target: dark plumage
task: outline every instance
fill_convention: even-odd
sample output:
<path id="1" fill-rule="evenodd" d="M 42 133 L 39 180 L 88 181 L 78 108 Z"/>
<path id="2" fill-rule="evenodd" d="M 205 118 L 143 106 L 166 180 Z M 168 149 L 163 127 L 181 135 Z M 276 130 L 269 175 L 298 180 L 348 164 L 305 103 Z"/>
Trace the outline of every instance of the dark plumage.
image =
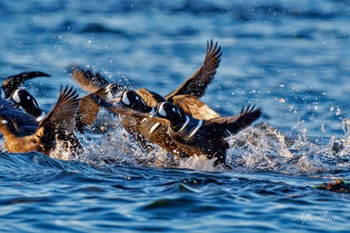
<path id="1" fill-rule="evenodd" d="M 19 74 L 13 75 L 6 77 L 4 81 L 2 83 L 2 90 L 3 90 L 5 94 L 5 98 L 9 98 L 15 90 L 17 90 L 26 80 L 31 79 L 37 77 L 49 77 L 50 75 L 43 72 L 37 71 L 32 71 L 30 72 L 24 72 Z"/>
<path id="2" fill-rule="evenodd" d="M 226 155 L 226 151 L 229 147 L 229 145 L 225 138 L 232 134 L 235 134 L 242 129 L 252 124 L 255 120 L 259 118 L 261 114 L 261 108 L 249 107 L 242 109 L 240 114 L 235 116 L 214 118 L 209 120 L 199 120 L 185 114 L 186 113 L 176 106 L 168 102 L 162 102 L 157 108 L 156 112 L 151 116 L 154 118 L 159 119 L 159 123 L 166 127 L 167 127 L 167 132 L 171 139 L 187 156 L 198 155 L 205 155 L 210 159 L 214 157 L 218 159 L 214 163 L 214 165 L 225 164 Z"/>
<path id="3" fill-rule="evenodd" d="M 75 124 L 75 119 L 79 104 L 78 94 L 71 88 L 66 87 L 63 91 L 61 87 L 60 95 L 56 104 L 48 114 L 35 126 L 36 120 L 30 115 L 22 112 L 16 108 L 14 106 L 11 102 L 4 100 L 1 101 L 0 114 L 0 132 L 4 135 L 6 147 L 9 152 L 19 153 L 33 151 L 37 151 L 49 155 L 56 145 L 56 140 L 63 140 L 71 143 L 72 148 L 77 149 L 81 147 L 77 139 L 74 134 Z M 15 125 L 12 117 L 15 115 L 22 120 L 17 120 Z M 17 123 L 21 121 L 21 125 Z M 28 125 L 25 124 L 27 121 Z"/>
<path id="4" fill-rule="evenodd" d="M 230 135 L 235 134 L 252 123 L 261 116 L 261 109 L 249 106 L 241 111 L 239 115 L 227 117 L 219 117 L 207 120 L 202 120 L 196 119 L 188 115 L 180 108 L 169 102 L 163 102 L 158 105 L 156 109 L 148 106 L 136 92 L 132 91 L 125 91 L 119 102 L 114 104 L 96 98 L 100 105 L 106 108 L 110 111 L 120 115 L 133 122 L 128 124 L 127 130 L 134 133 L 138 132 L 137 137 L 141 137 L 141 143 L 152 142 L 165 149 L 176 157 L 198 155 L 205 155 L 209 158 L 218 158 L 213 165 L 224 164 L 226 157 L 226 150 L 230 147 L 225 138 Z M 128 127 L 135 127 L 131 129 Z"/>
<path id="5" fill-rule="evenodd" d="M 9 99 L 10 100 L 14 102 L 17 107 L 19 107 L 19 106 L 23 108 L 25 112 L 31 115 L 36 119 L 40 121 L 42 118 L 44 114 L 42 110 L 40 109 L 38 104 L 34 97 L 30 94 L 27 90 L 19 88 L 12 93 Z"/>
<path id="6" fill-rule="evenodd" d="M 220 45 L 219 47 L 216 41 L 215 45 L 212 40 L 209 42 L 207 42 L 207 49 L 206 56 L 204 60 L 203 65 L 189 78 L 178 88 L 174 91 L 165 96 L 165 99 L 172 103 L 172 97 L 180 95 L 188 95 L 195 96 L 199 98 L 204 96 L 207 87 L 213 79 L 217 69 L 221 60 L 221 55 L 222 55 Z"/>
<path id="7" fill-rule="evenodd" d="M 22 107 L 26 112 L 41 121 L 43 114 L 42 110 L 39 107 L 34 97 L 27 91 L 21 87 L 26 80 L 31 79 L 37 77 L 49 77 L 50 75 L 43 72 L 37 71 L 33 71 L 31 72 L 25 72 L 18 74 L 6 77 L 2 84 L 2 89 L 5 95 L 4 97 L 14 102 L 16 107 Z"/>
<path id="8" fill-rule="evenodd" d="M 199 100 L 204 94 L 208 84 L 212 81 L 220 62 L 221 56 L 221 47 L 211 41 L 207 45 L 207 54 L 201 67 L 177 89 L 164 97 L 154 92 L 148 90 L 144 88 L 140 88 L 136 90 L 137 94 L 142 97 L 142 98 L 148 107 L 156 107 L 160 102 L 169 101 L 180 107 L 188 114 L 199 119 L 209 119 L 220 116 L 208 106 Z M 69 71 L 78 84 L 85 90 L 91 93 L 100 90 L 101 88 L 106 90 L 114 96 L 119 96 L 124 91 L 126 91 L 126 87 L 116 84 L 111 84 L 98 73 L 93 73 L 78 66 L 73 65 L 68 68 Z M 121 117 L 121 121 L 130 133 L 132 129 L 136 129 L 136 127 L 132 127 L 127 125 L 135 122 L 135 119 L 126 119 L 131 117 Z M 118 99 L 115 99 L 110 102 L 118 102 Z M 134 136 L 140 132 L 136 132 L 136 134 L 132 133 Z M 82 109 L 85 105 L 81 104 Z M 144 131 L 149 131 L 149 129 L 145 129 Z"/>

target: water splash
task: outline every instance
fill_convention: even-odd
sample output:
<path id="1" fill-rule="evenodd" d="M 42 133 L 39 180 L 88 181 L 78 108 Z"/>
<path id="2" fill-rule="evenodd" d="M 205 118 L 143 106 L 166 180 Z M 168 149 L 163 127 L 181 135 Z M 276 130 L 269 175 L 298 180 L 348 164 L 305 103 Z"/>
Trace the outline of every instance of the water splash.
<path id="1" fill-rule="evenodd" d="M 305 132 L 301 131 L 298 135 L 295 136 L 284 134 L 277 129 L 269 125 L 263 123 L 254 127 L 250 127 L 231 138 L 230 143 L 233 146 L 228 150 L 229 158 L 229 162 L 232 167 L 242 167 L 267 171 L 272 171 L 284 173 L 295 174 L 305 173 L 310 174 L 321 173 L 325 172 L 334 173 L 344 170 L 348 171 L 349 163 L 350 153 L 344 153 L 344 143 L 342 143 L 343 147 L 336 146 L 339 140 L 332 138 L 329 144 L 320 145 L 306 137 Z"/>

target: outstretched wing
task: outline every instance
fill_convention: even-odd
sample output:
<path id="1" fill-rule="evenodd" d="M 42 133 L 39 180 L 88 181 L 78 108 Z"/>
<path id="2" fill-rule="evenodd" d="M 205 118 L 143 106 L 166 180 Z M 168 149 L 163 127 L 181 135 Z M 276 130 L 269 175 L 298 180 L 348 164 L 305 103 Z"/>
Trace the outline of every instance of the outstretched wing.
<path id="1" fill-rule="evenodd" d="M 99 98 L 103 100 L 106 100 L 108 93 L 105 88 L 101 88 L 96 92 L 85 96 L 80 99 L 80 103 L 78 113 L 77 112 L 76 124 L 79 131 L 82 131 L 83 128 L 90 126 L 95 123 L 100 107 L 93 98 L 93 96 L 97 96 Z"/>
<path id="2" fill-rule="evenodd" d="M 207 51 L 206 56 L 202 65 L 199 69 L 176 90 L 168 94 L 165 98 L 170 102 L 173 97 L 177 95 L 184 95 L 182 94 L 197 96 L 195 97 L 200 97 L 204 96 L 207 87 L 211 82 L 215 74 L 221 60 L 221 55 L 222 55 L 220 45 L 219 47 L 216 41 L 215 45 L 211 39 L 210 43 L 207 41 Z"/>
<path id="3" fill-rule="evenodd" d="M 198 119 L 207 120 L 220 117 L 221 116 L 217 113 L 207 105 L 200 100 L 197 97 L 189 95 L 179 95 L 173 97 L 173 104 L 179 106 L 187 115 L 191 115 L 194 118 Z"/>
<path id="4" fill-rule="evenodd" d="M 13 92 L 14 91 L 20 87 L 26 80 L 31 79 L 37 77 L 49 77 L 50 75 L 43 72 L 37 71 L 33 71 L 29 72 L 25 72 L 10 76 L 9 76 L 4 80 L 2 84 L 2 88 L 5 94 L 5 98 L 9 98 Z"/>
<path id="5" fill-rule="evenodd" d="M 97 91 L 101 88 L 104 88 L 110 84 L 103 76 L 98 73 L 94 73 L 91 71 L 80 66 L 72 65 L 67 68 L 67 70 L 82 89 L 90 93 L 93 93 Z"/>
<path id="6" fill-rule="evenodd" d="M 75 128 L 76 122 L 75 118 L 79 107 L 79 102 L 78 95 L 75 90 L 74 92 L 72 87 L 69 89 L 67 85 L 63 91 L 61 86 L 60 94 L 58 100 L 56 104 L 52 109 L 44 118 L 39 124 L 39 126 L 36 132 L 37 135 L 40 136 L 48 134 L 53 134 L 56 132 L 73 133 Z"/>
<path id="7" fill-rule="evenodd" d="M 231 135 L 231 134 L 235 134 L 246 127 L 250 125 L 261 116 L 261 108 L 255 108 L 255 106 L 250 107 L 250 106 L 247 107 L 242 109 L 240 114 L 235 116 L 227 117 L 222 117 L 216 118 L 209 120 L 204 123 L 205 126 L 208 127 L 208 130 L 216 131 L 220 131 L 221 135 L 227 137 Z"/>

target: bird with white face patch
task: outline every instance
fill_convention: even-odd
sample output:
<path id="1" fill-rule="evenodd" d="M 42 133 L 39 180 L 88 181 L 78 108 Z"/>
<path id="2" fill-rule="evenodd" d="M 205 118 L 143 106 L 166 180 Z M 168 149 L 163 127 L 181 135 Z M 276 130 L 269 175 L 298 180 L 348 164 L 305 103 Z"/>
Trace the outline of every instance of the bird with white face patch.
<path id="1" fill-rule="evenodd" d="M 221 164 L 225 165 L 226 155 L 226 151 L 229 147 L 229 145 L 225 138 L 236 133 L 252 124 L 255 120 L 259 118 L 261 114 L 261 108 L 249 107 L 243 109 L 239 115 L 227 117 L 220 117 L 207 120 L 199 120 L 185 114 L 183 110 L 176 106 L 168 102 L 164 102 L 159 104 L 155 113 L 151 117 L 151 119 L 158 119 L 162 126 L 167 128 L 167 135 L 186 156 L 201 155 L 206 155 L 209 159 L 213 158 L 217 158 L 213 165 L 215 166 Z"/>
<path id="2" fill-rule="evenodd" d="M 43 72 L 37 71 L 32 71 L 30 72 L 25 72 L 18 74 L 6 77 L 2 84 L 2 89 L 4 93 L 4 98 L 13 101 L 16 107 L 22 107 L 24 111 L 31 115 L 39 121 L 46 115 L 39 107 L 37 102 L 33 96 L 29 92 L 24 89 L 23 85 L 26 80 L 31 79 L 37 77 L 49 77 L 50 75 Z"/>
<path id="3" fill-rule="evenodd" d="M 167 128 L 162 125 L 156 120 L 148 117 L 155 112 L 155 108 L 147 105 L 141 96 L 139 96 L 137 92 L 129 90 L 124 92 L 118 101 L 113 104 L 106 102 L 102 100 L 99 100 L 101 106 L 105 107 L 106 109 L 119 115 L 119 117 L 123 126 L 130 135 L 132 135 L 135 140 L 139 142 L 142 147 L 147 150 L 151 150 L 154 149 L 154 144 L 155 144 L 163 148 L 167 148 L 175 153 L 180 156 L 182 153 L 172 141 L 169 137 L 167 133 Z M 145 114 L 142 116 L 132 115 L 135 113 L 140 113 Z"/>
<path id="4" fill-rule="evenodd" d="M 64 147 L 66 144 L 71 153 L 79 153 L 81 146 L 74 134 L 75 124 L 75 118 L 79 105 L 79 101 L 78 96 L 75 91 L 71 88 L 66 87 L 65 89 L 60 91 L 60 95 L 56 104 L 48 114 L 39 122 L 38 122 L 30 115 L 16 108 L 12 102 L 7 100 L 0 100 L 0 131 L 3 135 L 5 139 L 5 146 L 8 152 L 18 153 L 36 151 L 49 155 L 50 153 L 55 147 L 58 139 L 64 141 Z"/>
<path id="5" fill-rule="evenodd" d="M 38 121 L 40 121 L 46 114 L 40 109 L 38 104 L 34 97 L 25 89 L 21 88 L 20 88 L 16 90 L 15 90 L 9 98 L 9 100 L 11 100 L 16 104 L 14 105 L 19 106 L 23 108 L 26 112 L 34 117 Z"/>
<path id="6" fill-rule="evenodd" d="M 188 114 L 200 119 L 209 119 L 220 116 L 208 106 L 199 100 L 200 97 L 204 96 L 206 89 L 213 79 L 217 69 L 221 60 L 221 47 L 216 43 L 211 40 L 207 45 L 206 55 L 203 63 L 199 69 L 175 90 L 164 97 L 156 93 L 143 88 L 136 89 L 136 92 L 139 96 L 150 109 L 154 109 L 160 102 L 169 101 L 179 106 Z M 133 100 L 129 100 L 119 94 L 128 89 L 122 85 L 110 83 L 101 74 L 92 72 L 79 66 L 73 65 L 68 68 L 68 69 L 72 77 L 83 89 L 91 93 L 101 89 L 101 88 L 107 91 L 112 98 L 107 98 L 112 102 L 123 101 L 124 105 L 134 109 L 138 106 L 132 106 Z M 131 125 L 131 122 L 135 123 L 135 119 L 126 119 L 132 116 L 124 117 L 120 114 L 123 125 Z M 156 132 L 158 128 L 151 124 L 150 127 L 142 131 L 147 132 L 151 131 Z M 133 129 L 137 130 L 137 127 L 131 127 L 127 126 L 127 130 L 129 133 Z M 142 132 L 137 131 L 131 134 L 137 135 Z M 135 103 L 138 103 L 137 99 L 135 99 Z"/>

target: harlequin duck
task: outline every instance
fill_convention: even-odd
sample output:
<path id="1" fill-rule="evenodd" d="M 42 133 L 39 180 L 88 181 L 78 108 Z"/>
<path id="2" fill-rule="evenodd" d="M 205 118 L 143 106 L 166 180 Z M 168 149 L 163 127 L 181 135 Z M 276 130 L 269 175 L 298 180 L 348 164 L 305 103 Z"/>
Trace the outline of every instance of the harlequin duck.
<path id="1" fill-rule="evenodd" d="M 147 150 L 151 150 L 154 149 L 154 144 L 171 151 L 179 156 L 183 155 L 182 154 L 180 148 L 177 147 L 168 136 L 166 132 L 167 128 L 158 123 L 159 121 L 154 118 L 149 118 L 150 114 L 153 114 L 156 108 L 148 106 L 142 98 L 134 91 L 129 90 L 124 92 L 120 98 L 115 102 L 113 104 L 107 101 L 101 99 L 94 95 L 94 99 L 97 103 L 97 104 L 118 115 L 120 119 L 122 124 L 128 133 L 133 136 L 134 139 L 139 142 L 142 147 Z"/>
<path id="2" fill-rule="evenodd" d="M 167 132 L 172 140 L 187 156 L 198 155 L 207 155 L 208 159 L 217 158 L 213 165 L 225 164 L 226 155 L 226 151 L 229 147 L 228 142 L 224 139 L 233 134 L 235 134 L 242 129 L 252 124 L 255 120 L 259 118 L 261 114 L 261 108 L 249 107 L 243 109 L 239 115 L 235 116 L 214 118 L 209 120 L 199 120 L 185 114 L 185 112 L 180 108 L 168 102 L 164 102 L 159 104 L 155 113 L 150 118 L 163 119 L 158 122 L 166 127 L 167 127 Z"/>
<path id="3" fill-rule="evenodd" d="M 186 113 L 200 119 L 209 119 L 220 116 L 216 112 L 200 101 L 198 98 L 203 96 L 207 86 L 213 78 L 219 65 L 221 57 L 221 47 L 211 41 L 207 45 L 207 53 L 202 66 L 187 80 L 177 89 L 164 97 L 156 93 L 143 88 L 138 89 L 136 90 L 137 94 L 141 96 L 145 103 L 150 107 L 156 107 L 159 102 L 170 101 L 184 109 Z M 94 92 L 103 89 L 119 97 L 121 93 L 127 88 L 117 84 L 111 84 L 98 73 L 93 73 L 78 66 L 70 66 L 68 69 L 72 76 L 83 89 L 89 92 Z M 122 117 L 123 124 L 128 130 L 133 128 L 126 126 L 128 117 Z M 118 102 L 118 99 L 112 99 L 112 102 Z"/>
<path id="4" fill-rule="evenodd" d="M 0 123 L 0 132 L 4 135 L 6 149 L 7 147 L 8 152 L 20 153 L 32 151 L 37 151 L 49 155 L 56 145 L 56 140 L 63 140 L 70 143 L 70 146 L 75 149 L 81 148 L 80 144 L 74 134 L 75 122 L 75 118 L 79 105 L 79 101 L 78 96 L 75 91 L 67 86 L 64 90 L 60 89 L 60 95 L 56 104 L 48 114 L 38 124 L 31 115 L 24 113 L 16 108 L 12 103 L 6 100 L 1 100 Z M 11 117 L 14 115 L 23 117 L 21 125 L 20 126 L 16 120 L 16 125 Z M 24 122 L 28 122 L 27 126 Z"/>
<path id="5" fill-rule="evenodd" d="M 119 115 L 122 124 L 126 131 L 130 134 L 140 143 L 143 148 L 149 149 L 153 149 L 152 143 L 168 149 L 170 151 L 175 151 L 176 147 L 170 138 L 166 135 L 167 128 L 161 125 L 157 120 L 143 116 L 139 117 L 132 114 L 126 114 L 128 108 L 141 113 L 150 114 L 154 112 L 156 107 L 155 104 L 148 105 L 136 91 L 129 90 L 124 92 L 118 100 L 114 102 L 114 105 L 118 105 L 118 107 L 114 107 L 111 103 L 107 103 L 103 100 L 99 100 L 98 104 L 106 108 L 106 109 Z M 182 102 L 178 102 L 178 106 L 183 109 L 184 113 L 194 116 L 187 105 L 186 101 L 191 101 L 192 103 L 196 103 L 196 107 L 202 110 L 194 114 L 201 119 L 209 119 L 220 116 L 205 104 L 201 102 L 195 97 L 189 96 Z M 152 92 L 149 92 L 155 103 L 167 102 L 164 98 L 157 94 Z M 174 100 L 180 99 L 183 95 L 175 96 Z M 181 155 L 180 149 L 176 149 L 176 154 Z"/>
<path id="6" fill-rule="evenodd" d="M 45 115 L 45 114 L 40 108 L 35 98 L 25 89 L 19 88 L 20 89 L 16 89 L 8 99 L 14 102 L 15 106 L 19 106 L 23 108 L 25 112 L 31 115 L 38 121 L 42 120 Z"/>
<path id="7" fill-rule="evenodd" d="M 156 144 L 165 149 L 176 157 L 199 155 L 206 155 L 209 159 L 214 157 L 217 158 L 213 165 L 225 164 L 226 152 L 229 146 L 225 138 L 252 124 L 261 114 L 261 108 L 249 107 L 243 109 L 239 115 L 228 117 L 219 117 L 208 120 L 202 120 L 196 119 L 187 114 L 180 108 L 168 102 L 163 102 L 158 105 L 156 109 L 148 106 L 136 92 L 132 91 L 125 91 L 122 96 L 120 102 L 112 104 L 96 98 L 100 105 L 112 112 L 125 116 L 133 116 L 127 119 L 133 119 L 134 121 L 130 126 L 137 128 L 132 132 L 139 132 L 142 139 Z"/>
<path id="8" fill-rule="evenodd" d="M 21 87 L 26 80 L 31 79 L 37 77 L 49 77 L 50 75 L 43 72 L 37 71 L 33 71 L 31 72 L 25 72 L 7 77 L 2 83 L 2 88 L 4 92 L 5 96 L 4 97 L 14 102 L 16 107 L 21 107 L 29 114 L 33 116 L 39 121 L 42 119 L 45 114 L 43 112 L 39 107 L 37 102 L 33 96 L 27 91 Z"/>

